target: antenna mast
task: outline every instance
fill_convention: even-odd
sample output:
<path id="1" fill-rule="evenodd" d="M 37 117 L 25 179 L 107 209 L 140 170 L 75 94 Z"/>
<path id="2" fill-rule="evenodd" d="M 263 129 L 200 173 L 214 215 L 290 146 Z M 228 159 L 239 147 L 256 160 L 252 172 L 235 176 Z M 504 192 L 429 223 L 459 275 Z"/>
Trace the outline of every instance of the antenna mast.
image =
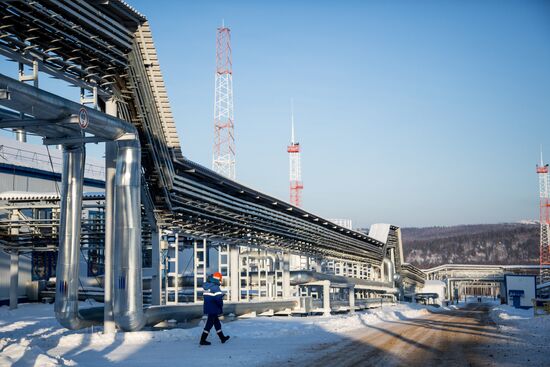
<path id="1" fill-rule="evenodd" d="M 540 282 L 542 283 L 550 281 L 550 269 L 542 269 L 542 265 L 550 265 L 550 199 L 549 172 L 549 166 L 544 164 L 542 154 L 542 146 L 541 148 L 541 160 L 540 165 L 537 165 L 536 170 L 539 177 L 539 187 L 540 209 L 540 263 L 541 267 L 540 274 Z"/>
<path id="2" fill-rule="evenodd" d="M 213 162 L 212 167 L 214 171 L 235 181 L 235 141 L 234 128 L 233 105 L 232 68 L 232 56 L 230 30 L 222 20 L 222 27 L 217 28 L 216 56 L 215 91 L 214 120 L 214 128 L 215 132 L 213 158 Z"/>
<path id="3" fill-rule="evenodd" d="M 301 207 L 302 202 L 301 198 L 301 194 L 303 186 L 301 175 L 301 168 L 300 147 L 299 143 L 295 141 L 294 121 L 293 102 L 291 99 L 291 142 L 287 149 L 288 154 L 289 152 L 290 174 L 290 203 L 297 207 Z"/>

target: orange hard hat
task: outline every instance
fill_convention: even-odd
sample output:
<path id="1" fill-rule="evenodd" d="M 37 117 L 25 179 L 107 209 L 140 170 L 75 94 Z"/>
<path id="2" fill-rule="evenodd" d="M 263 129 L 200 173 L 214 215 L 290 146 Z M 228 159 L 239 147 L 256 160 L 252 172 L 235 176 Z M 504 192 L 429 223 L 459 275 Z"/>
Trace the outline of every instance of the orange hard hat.
<path id="1" fill-rule="evenodd" d="M 222 279 L 222 274 L 220 272 L 216 272 L 213 274 L 213 278 L 215 278 L 221 281 Z"/>

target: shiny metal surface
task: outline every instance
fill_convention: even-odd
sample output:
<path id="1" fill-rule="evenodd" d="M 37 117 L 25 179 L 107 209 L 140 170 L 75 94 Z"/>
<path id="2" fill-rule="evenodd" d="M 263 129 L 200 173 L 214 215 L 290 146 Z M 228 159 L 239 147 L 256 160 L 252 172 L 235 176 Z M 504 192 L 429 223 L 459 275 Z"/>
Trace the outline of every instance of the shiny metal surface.
<path id="1" fill-rule="evenodd" d="M 383 271 L 382 277 L 386 276 L 385 280 L 392 283 L 392 287 L 393 286 L 395 279 L 394 280 L 395 272 L 395 267 L 393 263 L 388 257 L 384 258 L 382 262 Z"/>
<path id="2" fill-rule="evenodd" d="M 84 173 L 85 151 L 83 144 L 74 146 L 65 146 L 63 153 L 63 165 L 61 195 L 61 211 L 58 260 L 56 271 L 56 293 L 54 310 L 58 321 L 63 326 L 69 329 L 79 329 L 91 325 L 91 323 L 80 318 L 78 310 L 79 264 L 82 205 L 82 190 Z"/>
<path id="3" fill-rule="evenodd" d="M 114 289 L 113 310 L 115 321 L 118 327 L 125 331 L 133 331 L 141 329 L 145 323 L 145 319 L 143 311 L 142 288 L 142 260 L 141 237 L 141 199 L 140 195 L 141 173 L 141 152 L 139 140 L 122 140 L 118 142 L 118 149 L 116 166 L 115 187 L 114 242 Z"/>
<path id="4" fill-rule="evenodd" d="M 332 283 L 337 284 L 350 284 L 366 286 L 381 287 L 385 287 L 390 288 L 394 285 L 388 281 L 383 281 L 383 282 L 371 280 L 355 278 L 349 277 L 304 270 L 297 271 L 290 271 L 290 285 L 299 285 L 322 280 L 328 280 Z"/>
<path id="5" fill-rule="evenodd" d="M 11 97 L 2 101 L 2 105 L 44 122 L 40 124 L 25 127 L 26 131 L 50 138 L 66 138 L 80 135 L 81 129 L 78 123 L 68 123 L 60 124 L 59 121 L 68 118 L 72 115 L 77 115 L 80 109 L 84 108 L 88 114 L 89 123 L 86 132 L 107 140 L 115 140 L 127 133 L 135 133 L 135 127 L 131 124 L 116 117 L 108 115 L 98 110 L 90 108 L 11 78 L 0 74 L 0 89 L 6 89 Z"/>
<path id="6" fill-rule="evenodd" d="M 24 130 L 17 129 L 16 131 L 15 129 L 16 141 L 25 143 L 26 141 L 27 143 L 27 136 Z"/>
<path id="7" fill-rule="evenodd" d="M 146 318 L 146 325 L 153 326 L 164 320 L 186 321 L 202 317 L 203 315 L 203 303 L 192 303 L 190 304 L 171 305 L 159 306 L 152 306 L 145 310 Z M 224 302 L 224 314 L 244 315 L 252 312 L 261 313 L 272 310 L 276 312 L 288 309 L 294 309 L 298 303 L 298 299 L 287 299 L 289 300 L 239 302 Z"/>

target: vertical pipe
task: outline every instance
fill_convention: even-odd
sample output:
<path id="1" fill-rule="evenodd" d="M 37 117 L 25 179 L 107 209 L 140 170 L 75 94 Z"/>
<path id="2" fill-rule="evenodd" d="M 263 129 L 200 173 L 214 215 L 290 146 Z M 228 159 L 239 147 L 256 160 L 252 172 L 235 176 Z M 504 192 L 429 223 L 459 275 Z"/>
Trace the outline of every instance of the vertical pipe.
<path id="1" fill-rule="evenodd" d="M 238 302 L 240 299 L 240 281 L 239 277 L 240 273 L 239 262 L 239 246 L 235 245 L 228 245 L 229 247 L 230 259 L 229 263 L 230 263 L 229 275 L 230 279 L 230 297 L 231 301 Z"/>
<path id="2" fill-rule="evenodd" d="M 109 141 L 105 143 L 105 222 L 104 273 L 104 333 L 109 334 L 114 333 L 116 329 L 113 312 L 113 290 L 114 284 L 113 280 L 114 238 L 113 224 L 115 215 L 114 210 L 114 192 L 116 168 L 117 146 L 116 142 Z M 112 98 L 106 101 L 105 112 L 110 115 L 117 117 L 117 105 L 115 100 Z"/>
<path id="3" fill-rule="evenodd" d="M 323 302 L 324 316 L 330 316 L 331 311 L 330 302 L 330 281 L 328 280 L 324 280 L 323 283 Z"/>
<path id="4" fill-rule="evenodd" d="M 350 312 L 351 314 L 355 313 L 355 294 L 354 285 L 352 285 L 348 288 L 349 292 L 349 304 Z"/>
<path id="5" fill-rule="evenodd" d="M 113 289 L 114 285 L 113 278 L 114 266 L 113 268 L 114 248 L 114 234 L 113 227 L 115 215 L 114 210 L 114 192 L 116 165 L 117 146 L 115 142 L 106 142 L 105 147 L 105 237 L 104 260 L 105 271 L 104 278 L 104 334 L 114 333 L 116 331 L 113 312 Z"/>
<path id="6" fill-rule="evenodd" d="M 19 286 L 18 282 L 19 268 L 19 253 L 16 249 L 10 252 L 10 277 L 9 300 L 9 309 L 16 309 L 18 306 L 18 291 Z"/>
<path id="7" fill-rule="evenodd" d="M 15 129 L 14 131 L 16 136 L 16 140 L 17 142 L 26 143 L 27 141 L 27 136 L 25 131 L 21 129 Z"/>
<path id="8" fill-rule="evenodd" d="M 55 310 L 56 317 L 60 324 L 69 329 L 79 329 L 91 325 L 79 317 L 78 310 L 79 264 L 82 205 L 82 191 L 84 172 L 85 150 L 83 145 L 64 146 L 61 198 L 61 209 L 58 258 L 56 270 L 56 285 Z"/>
<path id="9" fill-rule="evenodd" d="M 125 331 L 133 331 L 141 329 L 145 323 L 143 308 L 142 287 L 142 261 L 141 228 L 141 151 L 138 139 L 118 140 L 118 150 L 116 166 L 115 189 L 115 207 L 114 230 L 115 235 L 114 258 L 115 269 L 114 274 L 115 288 L 113 309 L 115 321 L 118 327 Z"/>

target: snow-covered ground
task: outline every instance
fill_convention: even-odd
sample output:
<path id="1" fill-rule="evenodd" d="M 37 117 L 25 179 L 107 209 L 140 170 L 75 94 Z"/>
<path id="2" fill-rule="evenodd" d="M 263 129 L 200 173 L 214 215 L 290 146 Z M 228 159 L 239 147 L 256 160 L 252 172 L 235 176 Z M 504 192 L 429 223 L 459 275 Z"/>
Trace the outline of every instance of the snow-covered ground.
<path id="1" fill-rule="evenodd" d="M 538 338 L 538 334 L 545 336 L 547 346 L 550 345 L 550 315 L 543 315 L 535 316 L 533 309 L 517 309 L 508 305 L 499 305 L 492 308 L 491 313 L 492 318 L 502 330 L 516 333 L 520 332 L 528 337 L 534 336 Z M 549 366 L 550 364 L 550 355 L 549 357 Z"/>
<path id="2" fill-rule="evenodd" d="M 455 310 L 463 308 L 468 304 L 473 303 L 479 303 L 477 297 L 470 296 L 465 299 L 463 297 L 459 302 L 451 303 L 447 306 L 443 306 L 434 308 L 430 308 L 431 311 L 435 313 Z M 493 306 L 500 305 L 500 300 L 492 297 L 481 297 L 481 303 Z"/>
<path id="3" fill-rule="evenodd" d="M 490 316 L 497 325 L 501 334 L 507 336 L 509 341 L 506 348 L 503 352 L 509 354 L 504 356 L 506 361 L 527 361 L 525 365 L 550 366 L 550 354 L 548 354 L 548 346 L 550 346 L 550 315 L 534 316 L 533 309 L 517 309 L 511 306 L 505 305 L 495 305 L 490 312 Z"/>
<path id="4" fill-rule="evenodd" d="M 0 307 L 0 366 L 92 366 L 122 366 L 181 365 L 184 361 L 186 366 L 257 366 L 288 361 L 291 356 L 303 352 L 310 345 L 328 345 L 344 340 L 346 333 L 378 323 L 422 316 L 428 313 L 425 306 L 413 304 L 403 304 L 359 312 L 354 315 L 342 315 L 306 317 L 262 317 L 226 322 L 223 327 L 225 334 L 232 338 L 223 346 L 214 335 L 210 336 L 211 346 L 199 347 L 198 343 L 203 324 L 190 328 L 184 328 L 103 335 L 100 328 L 71 331 L 59 326 L 54 317 L 53 305 L 35 304 L 22 304 L 19 309 L 10 311 L 7 307 Z"/>

